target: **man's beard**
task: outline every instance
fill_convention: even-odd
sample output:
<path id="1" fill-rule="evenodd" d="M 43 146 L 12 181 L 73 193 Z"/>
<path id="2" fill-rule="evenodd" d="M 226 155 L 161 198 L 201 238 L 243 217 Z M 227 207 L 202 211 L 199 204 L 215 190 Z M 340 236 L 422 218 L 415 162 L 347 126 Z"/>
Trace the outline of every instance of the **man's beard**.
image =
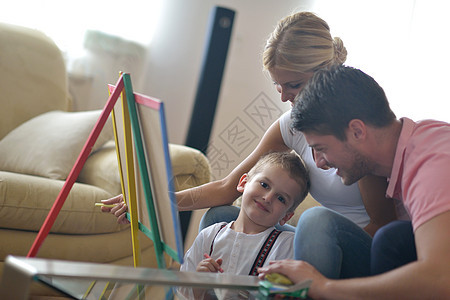
<path id="1" fill-rule="evenodd" d="M 369 174 L 371 169 L 370 166 L 371 164 L 369 160 L 356 151 L 351 148 L 347 147 L 349 157 L 353 157 L 353 162 L 351 166 L 345 170 L 339 169 L 342 183 L 346 185 L 350 185 L 356 182 L 360 179 Z"/>

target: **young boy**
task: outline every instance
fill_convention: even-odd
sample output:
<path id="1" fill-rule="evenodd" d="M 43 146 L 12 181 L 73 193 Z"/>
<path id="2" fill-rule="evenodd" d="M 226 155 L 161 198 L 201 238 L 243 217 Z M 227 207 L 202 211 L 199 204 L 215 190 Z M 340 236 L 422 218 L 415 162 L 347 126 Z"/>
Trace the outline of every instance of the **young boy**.
<path id="1" fill-rule="evenodd" d="M 288 258 L 293 258 L 293 244 L 294 232 L 276 230 L 274 226 L 278 223 L 282 226 L 292 217 L 297 206 L 301 203 L 308 193 L 310 184 L 307 172 L 301 160 L 296 154 L 274 152 L 263 156 L 247 174 L 242 175 L 236 189 L 242 193 L 242 201 L 240 213 L 236 221 L 229 223 L 222 222 L 208 227 L 201 231 L 190 248 L 185 255 L 185 261 L 181 267 L 181 271 L 218 272 L 232 273 L 239 275 L 257 275 L 257 268 L 266 264 L 270 261 Z"/>

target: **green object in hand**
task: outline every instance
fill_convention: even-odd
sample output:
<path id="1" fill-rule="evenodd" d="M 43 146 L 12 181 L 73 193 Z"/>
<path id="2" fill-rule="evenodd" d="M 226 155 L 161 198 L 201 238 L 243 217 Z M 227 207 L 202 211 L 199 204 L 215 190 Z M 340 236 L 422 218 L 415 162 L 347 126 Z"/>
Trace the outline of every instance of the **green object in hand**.
<path id="1" fill-rule="evenodd" d="M 283 285 L 292 285 L 293 283 L 289 278 L 281 274 L 277 273 L 272 273 L 265 275 L 265 279 L 273 283 Z"/>

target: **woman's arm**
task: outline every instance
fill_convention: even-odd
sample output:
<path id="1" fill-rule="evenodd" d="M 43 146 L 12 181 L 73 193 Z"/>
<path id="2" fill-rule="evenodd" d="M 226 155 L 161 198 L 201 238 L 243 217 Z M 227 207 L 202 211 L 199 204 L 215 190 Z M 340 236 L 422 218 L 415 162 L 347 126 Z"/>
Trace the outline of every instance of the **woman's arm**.
<path id="1" fill-rule="evenodd" d="M 368 215 L 370 219 L 370 223 L 363 229 L 369 233 L 372 237 L 378 229 L 392 221 L 396 220 L 397 218 L 395 210 L 395 205 L 393 200 L 384 196 L 387 188 L 387 182 L 386 178 L 372 175 L 368 175 L 361 179 L 360 179 L 358 183 L 361 195 Z"/>
<path id="2" fill-rule="evenodd" d="M 253 152 L 223 179 L 214 181 L 200 186 L 181 191 L 176 193 L 178 207 L 180 211 L 187 210 L 192 210 L 216 206 L 232 204 L 240 195 L 236 188 L 240 177 L 251 169 L 263 154 L 273 151 L 289 151 L 290 149 L 285 145 L 281 135 L 279 122 L 277 119 L 269 128 Z"/>

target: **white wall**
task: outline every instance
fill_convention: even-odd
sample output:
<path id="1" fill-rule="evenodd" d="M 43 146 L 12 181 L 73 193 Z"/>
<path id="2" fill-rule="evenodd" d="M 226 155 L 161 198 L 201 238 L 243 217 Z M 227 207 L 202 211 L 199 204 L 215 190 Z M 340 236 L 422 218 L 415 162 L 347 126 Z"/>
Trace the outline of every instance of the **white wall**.
<path id="1" fill-rule="evenodd" d="M 316 0 L 311 4 L 311 9 L 316 12 L 329 23 L 333 34 L 341 37 L 346 45 L 348 52 L 347 64 L 361 69 L 373 77 L 384 89 L 393 110 L 398 117 L 407 116 L 415 120 L 431 118 L 450 122 L 450 94 L 447 88 L 450 81 L 449 71 L 450 63 L 448 56 L 450 45 L 448 34 L 450 26 L 450 19 L 448 15 L 450 10 L 450 2 L 439 0 L 383 0 L 371 1 L 349 0 Z"/>
<path id="2" fill-rule="evenodd" d="M 450 5 L 447 1 L 435 0 L 389 0 L 367 1 L 353 0 L 277 1 L 273 0 L 219 1 L 192 0 L 188 2 L 177 0 L 169 0 L 149 53 L 150 60 L 143 92 L 159 97 L 166 102 L 170 141 L 178 143 L 184 142 L 199 74 L 209 12 L 214 4 L 237 10 L 231 43 L 208 154 L 215 178 L 222 178 L 253 149 L 269 124 L 289 107 L 280 103 L 279 96 L 274 89 L 269 78 L 262 72 L 261 55 L 265 40 L 279 19 L 297 10 L 311 10 L 330 23 L 332 35 L 343 39 L 348 51 L 347 64 L 360 68 L 376 79 L 384 89 L 394 111 L 398 117 L 408 116 L 415 120 L 430 118 L 450 121 L 448 105 L 450 98 L 447 88 L 449 78 L 450 61 L 447 57 L 450 41 L 447 37 L 450 24 L 448 13 Z M 264 104 L 269 104 L 272 114 L 263 119 Z M 257 118 L 254 114 L 258 108 L 262 109 Z"/>
<path id="3" fill-rule="evenodd" d="M 279 19 L 295 11 L 308 10 L 315 12 L 329 23 L 333 35 L 343 39 L 349 53 L 347 64 L 360 68 L 375 78 L 385 90 L 391 104 L 398 117 L 409 116 L 415 119 L 432 118 L 450 121 L 448 106 L 449 97 L 448 89 L 450 62 L 447 58 L 450 41 L 447 37 L 450 26 L 448 15 L 450 2 L 439 0 L 383 0 L 371 1 L 349 0 L 208 0 L 134 0 L 132 6 L 137 15 L 121 23 L 130 32 L 139 32 L 149 27 L 140 41 L 150 40 L 153 33 L 152 42 L 148 48 L 118 46 L 116 37 L 100 42 L 77 59 L 71 54 L 69 65 L 71 90 L 75 98 L 75 110 L 102 108 L 107 98 L 106 84 L 116 82 L 119 70 L 130 72 L 135 91 L 157 97 L 165 102 L 170 142 L 184 144 L 201 67 L 209 16 L 214 5 L 221 5 L 237 11 L 212 135 L 209 155 L 215 178 L 223 177 L 253 149 L 269 124 L 289 107 L 279 102 L 279 97 L 267 75 L 262 72 L 261 53 L 267 37 Z M 63 12 L 54 12 L 58 7 L 54 1 L 44 0 L 20 0 L 13 11 L 9 6 L 0 11 L 1 19 L 12 22 L 22 15 L 22 3 L 29 1 L 35 4 L 33 12 L 26 16 L 28 26 L 44 29 L 53 37 L 52 30 L 57 30 L 72 41 L 76 32 L 84 31 L 75 21 L 79 19 L 77 13 L 61 18 L 68 8 L 59 5 Z M 112 16 L 117 6 L 96 5 L 90 8 L 89 13 L 82 16 Z M 155 3 L 161 4 L 161 15 L 158 19 L 150 14 L 160 8 L 145 9 Z M 106 32 L 119 35 L 106 23 Z M 151 23 L 157 19 L 156 31 L 151 30 Z M 45 20 L 46 28 L 37 26 L 40 20 Z M 102 0 L 114 3 L 121 3 L 114 0 Z"/>
<path id="4" fill-rule="evenodd" d="M 308 1 L 290 0 L 292 1 L 254 0 L 216 1 L 192 0 L 188 1 L 168 0 L 165 4 L 161 21 L 155 33 L 148 55 L 148 68 L 142 88 L 142 92 L 159 98 L 165 102 L 170 142 L 183 144 L 187 133 L 201 66 L 210 11 L 216 4 L 236 11 L 231 41 L 213 129 L 211 135 L 208 156 L 213 167 L 214 178 L 223 177 L 254 149 L 267 127 L 285 111 L 289 109 L 289 105 L 281 103 L 279 95 L 275 90 L 270 79 L 262 70 L 261 55 L 266 39 L 275 26 L 278 20 L 294 11 L 307 8 Z"/>

